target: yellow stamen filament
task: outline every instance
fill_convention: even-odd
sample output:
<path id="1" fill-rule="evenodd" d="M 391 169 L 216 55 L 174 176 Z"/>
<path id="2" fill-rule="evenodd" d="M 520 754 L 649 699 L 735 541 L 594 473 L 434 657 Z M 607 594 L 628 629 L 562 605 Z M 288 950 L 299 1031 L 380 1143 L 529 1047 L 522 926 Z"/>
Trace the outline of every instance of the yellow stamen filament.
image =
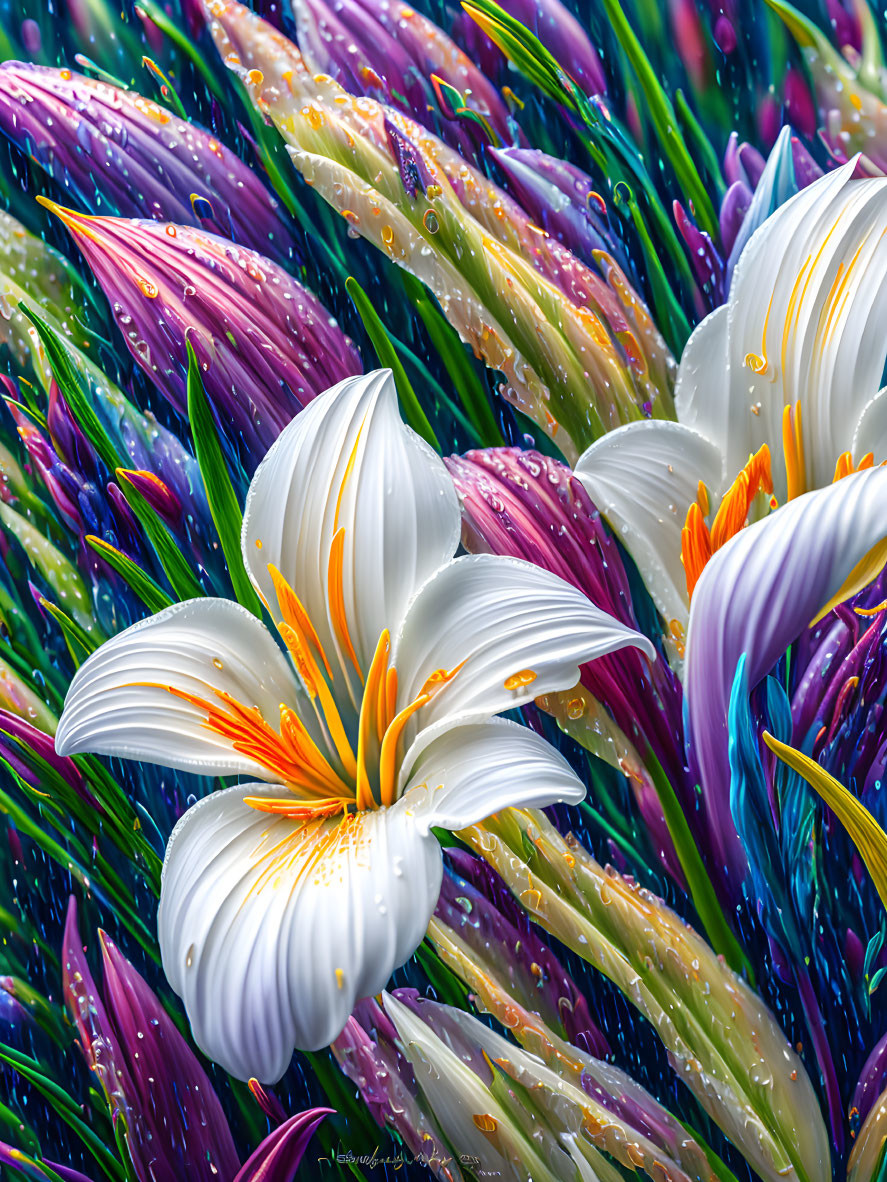
<path id="1" fill-rule="evenodd" d="M 344 601 L 343 564 L 345 530 L 343 526 L 335 532 L 330 548 L 328 568 L 328 598 L 334 631 L 358 674 L 362 679 L 362 672 L 349 631 Z"/>
<path id="2" fill-rule="evenodd" d="M 339 531 L 339 519 L 342 502 L 346 486 L 352 473 L 357 456 L 361 436 L 366 419 L 364 419 L 359 429 L 349 456 L 338 493 L 334 518 L 334 532 Z"/>
<path id="3" fill-rule="evenodd" d="M 390 650 L 390 635 L 387 629 L 382 631 L 367 676 L 359 719 L 356 799 L 358 810 L 376 806 L 367 769 L 367 757 L 370 740 L 372 716 L 375 715 L 375 728 L 377 739 L 384 731 L 380 714 L 380 700 L 379 686 L 385 683 L 387 670 L 388 654 Z"/>
<path id="4" fill-rule="evenodd" d="M 427 678 L 420 691 L 420 694 L 426 695 L 430 698 L 440 691 L 443 687 L 451 681 L 467 662 L 463 660 L 459 665 L 455 666 L 452 670 L 448 670 L 441 668 L 434 670 L 431 675 Z"/>
<path id="5" fill-rule="evenodd" d="M 316 680 L 306 681 L 306 689 L 310 696 L 318 702 L 331 739 L 347 775 L 353 779 L 356 777 L 356 759 L 332 693 L 327 683 L 322 677 L 318 676 Z M 305 658 L 304 650 L 300 639 L 293 629 L 282 623 L 280 629 L 281 635 L 300 669 Z"/>
<path id="6" fill-rule="evenodd" d="M 398 742 L 409 718 L 431 698 L 429 694 L 420 694 L 417 698 L 397 714 L 387 728 L 382 742 L 379 762 L 380 798 L 382 806 L 391 806 L 396 800 L 396 759 Z"/>
<path id="7" fill-rule="evenodd" d="M 806 492 L 806 483 L 801 402 L 797 401 L 793 409 L 790 405 L 784 408 L 782 425 L 784 454 L 787 478 L 787 499 L 792 500 Z"/>
<path id="8" fill-rule="evenodd" d="M 768 326 L 773 304 L 773 296 L 771 295 L 762 331 L 761 354 L 757 355 L 751 352 L 746 355 L 744 361 L 746 366 L 752 370 L 755 374 L 760 374 L 766 371 L 768 365 L 767 350 L 767 338 Z"/>
<path id="9" fill-rule="evenodd" d="M 812 256 L 808 256 L 803 265 L 794 284 L 789 303 L 786 318 L 783 329 L 780 363 L 783 376 L 785 375 L 786 361 L 788 346 L 792 330 L 792 320 L 799 321 L 801 310 L 803 303 L 803 293 L 798 300 L 799 291 L 804 274 L 811 262 Z M 806 292 L 807 284 L 804 284 L 804 295 Z M 811 275 L 816 263 L 810 270 Z"/>
<path id="10" fill-rule="evenodd" d="M 385 725 L 379 739 L 381 739 L 394 717 L 396 712 L 396 704 L 398 684 L 398 676 L 396 668 L 392 667 L 387 672 L 385 687 L 386 700 L 385 717 Z"/>
<path id="11" fill-rule="evenodd" d="M 865 617 L 872 617 L 887 609 L 887 599 L 872 608 L 865 608 L 859 607 L 855 608 L 856 614 Z"/>
<path id="12" fill-rule="evenodd" d="M 244 797 L 244 803 L 257 811 L 286 816 L 291 819 L 305 821 L 330 817 L 347 811 L 347 806 L 354 802 L 349 799 L 341 798 L 332 798 L 309 802 L 276 797 Z"/>

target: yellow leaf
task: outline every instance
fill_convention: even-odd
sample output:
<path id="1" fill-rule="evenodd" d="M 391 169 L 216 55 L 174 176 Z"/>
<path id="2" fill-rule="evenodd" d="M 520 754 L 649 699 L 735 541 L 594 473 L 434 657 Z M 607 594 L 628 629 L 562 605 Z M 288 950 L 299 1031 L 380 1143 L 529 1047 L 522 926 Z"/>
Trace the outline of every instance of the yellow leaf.
<path id="1" fill-rule="evenodd" d="M 858 799 L 812 759 L 793 748 L 777 740 L 765 730 L 763 737 L 769 748 L 785 763 L 804 778 L 833 811 L 848 832 L 871 876 L 884 906 L 887 911 L 887 834 L 872 815 Z"/>

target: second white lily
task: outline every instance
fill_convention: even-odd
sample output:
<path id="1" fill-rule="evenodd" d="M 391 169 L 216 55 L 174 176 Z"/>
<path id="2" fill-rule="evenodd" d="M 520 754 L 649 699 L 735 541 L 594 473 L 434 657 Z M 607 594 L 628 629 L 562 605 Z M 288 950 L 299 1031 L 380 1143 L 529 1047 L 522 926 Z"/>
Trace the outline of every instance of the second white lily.
<path id="1" fill-rule="evenodd" d="M 803 189 L 764 221 L 743 250 L 733 275 L 728 302 L 708 315 L 692 334 L 681 358 L 674 395 L 679 422 L 647 420 L 615 429 L 590 446 L 575 466 L 592 499 L 630 551 L 663 618 L 678 638 L 686 633 L 690 597 L 707 559 L 744 525 L 758 493 L 773 493 L 780 504 L 858 469 L 887 460 L 887 389 L 881 389 L 887 350 L 883 325 L 887 307 L 887 182 L 886 178 L 854 179 L 855 159 Z"/>
<path id="2" fill-rule="evenodd" d="M 171 986 L 183 998 L 197 1044 L 235 1076 L 272 1082 L 285 1073 L 294 1048 L 318 1049 L 338 1036 L 358 998 L 377 993 L 420 943 L 438 898 L 442 857 L 431 827 L 462 828 L 507 807 L 581 800 L 585 789 L 562 757 L 530 729 L 492 717 L 531 699 L 576 684 L 581 663 L 630 644 L 655 657 L 650 642 L 598 609 L 566 582 L 528 563 L 485 555 L 452 558 L 459 544 L 460 512 L 453 485 L 440 458 L 402 423 L 389 370 L 343 381 L 313 401 L 282 433 L 255 475 L 247 498 L 242 540 L 244 561 L 287 650 L 255 616 L 231 601 L 207 598 L 181 603 L 141 622 L 106 643 L 77 671 L 55 739 L 59 754 L 88 751 L 164 764 L 209 775 L 243 774 L 263 780 L 213 793 L 192 806 L 175 827 L 166 854 L 158 922 L 163 965 Z"/>

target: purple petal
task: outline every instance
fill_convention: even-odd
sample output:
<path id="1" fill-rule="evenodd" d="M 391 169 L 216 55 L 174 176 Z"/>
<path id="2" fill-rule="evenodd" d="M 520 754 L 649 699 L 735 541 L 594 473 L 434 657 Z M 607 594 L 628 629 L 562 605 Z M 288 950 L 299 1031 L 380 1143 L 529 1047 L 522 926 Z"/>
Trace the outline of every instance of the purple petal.
<path id="1" fill-rule="evenodd" d="M 205 389 L 222 429 L 247 448 L 243 464 L 252 471 L 286 424 L 316 394 L 361 369 L 356 350 L 318 300 L 275 263 L 250 250 L 191 227 L 117 218 L 91 218 L 53 206 L 70 230 L 108 298 L 130 353 L 181 414 L 186 412 L 187 337 L 201 366 Z"/>
<path id="2" fill-rule="evenodd" d="M 210 1182 L 233 1177 L 238 1167 L 238 1157 L 224 1111 L 203 1068 L 152 990 L 104 933 L 100 932 L 107 1011 L 128 1061 L 132 1083 L 131 1106 L 143 1119 L 129 1130 L 129 1145 L 134 1164 L 144 1170 L 147 1178 L 159 1177 L 161 1164 L 171 1180 L 180 1177 L 183 1170 L 191 1171 L 189 1176 Z"/>
<path id="3" fill-rule="evenodd" d="M 234 1182 L 292 1182 L 307 1147 L 314 1132 L 326 1115 L 332 1114 L 335 1110 L 324 1108 L 315 1108 L 306 1110 L 293 1116 L 270 1134 L 266 1138 L 237 1173 Z"/>
<path id="4" fill-rule="evenodd" d="M 175 117 L 165 108 L 141 96 L 65 70 L 9 61 L 0 66 L 0 130 L 51 174 L 57 183 L 89 211 L 168 220 L 196 226 L 204 225 L 190 197 L 194 193 L 212 208 L 210 229 L 251 247 L 284 259 L 291 253 L 292 239 L 282 219 L 279 205 L 248 166 L 203 128 Z"/>

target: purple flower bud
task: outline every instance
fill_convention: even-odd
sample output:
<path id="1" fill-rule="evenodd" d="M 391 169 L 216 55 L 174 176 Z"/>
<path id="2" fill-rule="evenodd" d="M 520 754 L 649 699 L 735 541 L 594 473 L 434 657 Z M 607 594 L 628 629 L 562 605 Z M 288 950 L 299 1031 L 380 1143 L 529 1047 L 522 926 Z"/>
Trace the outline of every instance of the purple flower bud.
<path id="1" fill-rule="evenodd" d="M 723 300 L 725 294 L 723 290 L 725 265 L 723 259 L 715 247 L 709 235 L 697 227 L 688 216 L 682 205 L 677 201 L 673 201 L 673 210 L 676 223 L 690 253 L 690 260 L 700 287 L 707 297 L 710 310 L 719 305 Z"/>
<path id="2" fill-rule="evenodd" d="M 887 1033 L 879 1041 L 869 1056 L 862 1070 L 850 1106 L 858 1110 L 862 1122 L 866 1117 L 887 1083 Z"/>
<path id="3" fill-rule="evenodd" d="M 743 180 L 736 180 L 729 187 L 722 201 L 719 218 L 721 240 L 723 251 L 728 255 L 732 250 L 746 214 L 753 199 L 753 192 Z"/>
<path id="4" fill-rule="evenodd" d="M 77 925 L 77 911 L 73 897 L 69 905 L 63 948 L 63 988 L 69 1011 L 80 1035 L 81 1047 L 106 1095 L 113 1114 L 119 1113 L 126 1122 L 127 1144 L 138 1179 L 172 1182 L 184 1174 L 207 1182 L 234 1177 L 240 1165 L 224 1113 L 207 1076 L 177 1028 L 146 983 L 103 933 L 101 937 L 105 988 L 100 995 L 89 970 Z"/>
<path id="5" fill-rule="evenodd" d="M 163 107 L 139 95 L 69 71 L 9 61 L 0 67 L 0 130 L 48 172 L 60 187 L 90 212 L 158 219 L 199 226 L 280 259 L 289 257 L 293 243 L 278 204 L 250 168 L 209 132 L 174 116 Z"/>
<path id="6" fill-rule="evenodd" d="M 292 1182 L 301 1163 L 302 1158 L 314 1132 L 326 1115 L 335 1111 L 324 1107 L 306 1110 L 291 1117 L 269 1134 L 236 1175 L 234 1182 Z"/>
<path id="7" fill-rule="evenodd" d="M 848 7 L 840 0 L 826 0 L 826 7 L 831 25 L 834 30 L 836 44 L 841 49 L 849 47 L 861 54 L 863 41 L 861 24 L 852 4 Z"/>
<path id="8" fill-rule="evenodd" d="M 256 253 L 191 227 L 145 221 L 83 215 L 44 201 L 67 225 L 106 294 L 130 352 L 180 413 L 186 413 L 187 339 L 191 341 L 201 367 L 204 386 L 221 428 L 245 446 L 244 464 L 251 472 L 292 416 L 318 393 L 361 369 L 355 348 L 320 302 L 276 264 Z"/>
<path id="9" fill-rule="evenodd" d="M 47 439 L 18 403 L 8 400 L 7 405 L 15 422 L 19 436 L 27 452 L 34 470 L 43 482 L 56 507 L 70 529 L 77 534 L 81 532 L 84 524 L 79 502 L 79 494 L 84 491 L 85 481 L 67 466 L 61 462 Z"/>
<path id="10" fill-rule="evenodd" d="M 30 749 L 62 778 L 89 807 L 102 811 L 102 807 L 90 791 L 85 780 L 73 760 L 56 754 L 53 737 L 26 720 L 6 710 L 0 709 L 0 745 L 6 757 L 14 756 L 17 744 Z M 24 778 L 31 780 L 30 774 L 23 763 Z M 9 743 L 9 737 L 16 742 Z"/>
<path id="11" fill-rule="evenodd" d="M 606 205 L 594 189 L 591 179 L 576 166 L 535 149 L 509 148 L 490 152 L 506 176 L 507 187 L 534 221 L 585 262 L 591 265 L 595 251 L 602 250 L 612 255 L 624 270 L 628 265 L 623 249 L 608 223 Z"/>
<path id="12" fill-rule="evenodd" d="M 77 908 L 72 896 L 69 905 L 63 944 L 63 991 L 83 1051 L 108 1100 L 113 1116 L 121 1115 L 126 1123 L 126 1141 L 138 1182 L 175 1182 L 185 1176 L 197 1182 L 291 1182 L 311 1135 L 329 1109 L 309 1109 L 288 1119 L 269 1135 L 241 1168 L 222 1105 L 199 1061 L 150 987 L 105 934 L 100 932 L 103 962 L 103 990 L 100 994 L 89 969 L 77 925 Z"/>
<path id="13" fill-rule="evenodd" d="M 71 413 L 66 401 L 60 392 L 57 382 L 53 379 L 50 385 L 48 402 L 47 423 L 52 441 L 59 456 L 71 467 L 81 472 L 90 479 L 95 479 L 98 474 L 97 456 L 94 449 L 83 434 Z"/>
<path id="14" fill-rule="evenodd" d="M 119 468 L 116 473 L 118 479 L 124 481 L 138 492 L 164 521 L 174 529 L 180 523 L 182 516 L 182 505 L 175 493 L 158 477 L 149 471 L 129 470 Z"/>

